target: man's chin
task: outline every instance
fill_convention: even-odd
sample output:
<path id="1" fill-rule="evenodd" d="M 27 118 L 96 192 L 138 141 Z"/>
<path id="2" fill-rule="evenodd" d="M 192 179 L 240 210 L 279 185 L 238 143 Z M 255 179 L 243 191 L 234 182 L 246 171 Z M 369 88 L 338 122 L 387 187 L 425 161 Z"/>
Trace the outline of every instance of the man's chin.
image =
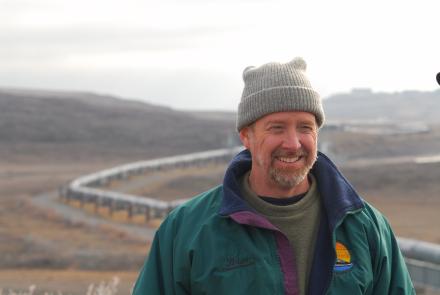
<path id="1" fill-rule="evenodd" d="M 287 171 L 282 171 L 278 169 L 271 169 L 270 174 L 271 177 L 274 182 L 282 188 L 285 189 L 289 189 L 293 188 L 301 183 L 306 177 L 309 171 L 309 169 L 305 169 L 302 171 L 297 171 L 297 169 L 294 173 Z"/>

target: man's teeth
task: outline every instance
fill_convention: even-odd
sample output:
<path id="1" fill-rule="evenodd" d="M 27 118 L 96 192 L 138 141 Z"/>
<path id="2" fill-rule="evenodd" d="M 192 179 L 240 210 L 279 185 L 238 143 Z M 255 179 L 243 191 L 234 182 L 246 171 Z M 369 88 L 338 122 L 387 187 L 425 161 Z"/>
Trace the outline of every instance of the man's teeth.
<path id="1" fill-rule="evenodd" d="M 280 157 L 277 159 L 283 162 L 290 163 L 292 163 L 298 161 L 300 157 Z"/>

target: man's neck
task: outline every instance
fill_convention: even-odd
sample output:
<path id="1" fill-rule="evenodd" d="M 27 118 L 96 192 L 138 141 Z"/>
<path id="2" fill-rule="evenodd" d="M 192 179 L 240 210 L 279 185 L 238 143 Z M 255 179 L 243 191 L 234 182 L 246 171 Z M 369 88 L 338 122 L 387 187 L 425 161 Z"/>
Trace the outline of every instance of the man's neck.
<path id="1" fill-rule="evenodd" d="M 249 176 L 249 186 L 257 195 L 270 197 L 277 198 L 286 198 L 306 193 L 310 187 L 310 183 L 308 177 L 305 177 L 304 180 L 294 187 L 288 188 L 283 187 L 278 184 L 274 183 L 271 179 L 267 179 L 267 177 L 265 181 L 258 181 L 256 177 L 252 174 L 252 170 Z"/>

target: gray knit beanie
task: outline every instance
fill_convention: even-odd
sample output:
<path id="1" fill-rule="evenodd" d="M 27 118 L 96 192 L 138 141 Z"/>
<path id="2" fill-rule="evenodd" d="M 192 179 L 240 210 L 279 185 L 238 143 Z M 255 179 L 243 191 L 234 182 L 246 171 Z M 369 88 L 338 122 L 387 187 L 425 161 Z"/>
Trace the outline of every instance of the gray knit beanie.
<path id="1" fill-rule="evenodd" d="M 306 68 L 306 63 L 302 58 L 298 57 L 289 62 L 284 64 L 278 63 L 268 63 L 258 67 L 247 67 L 243 73 L 243 79 L 245 84 L 240 103 L 238 109 L 236 126 L 238 131 L 254 122 L 260 118 L 271 113 L 287 111 L 302 111 L 309 112 L 315 115 L 318 127 L 321 127 L 324 122 L 324 114 L 321 100 L 319 95 L 312 87 L 305 74 Z"/>

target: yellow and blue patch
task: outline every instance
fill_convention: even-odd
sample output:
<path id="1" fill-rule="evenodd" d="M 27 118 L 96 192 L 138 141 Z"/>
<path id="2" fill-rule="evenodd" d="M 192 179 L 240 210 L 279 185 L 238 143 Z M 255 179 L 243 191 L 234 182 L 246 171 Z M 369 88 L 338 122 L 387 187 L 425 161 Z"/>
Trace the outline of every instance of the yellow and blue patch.
<path id="1" fill-rule="evenodd" d="M 351 260 L 351 255 L 349 251 L 345 245 L 339 242 L 336 242 L 336 262 L 334 266 L 334 271 L 337 272 L 341 272 L 349 270 L 353 267 L 353 264 Z"/>

